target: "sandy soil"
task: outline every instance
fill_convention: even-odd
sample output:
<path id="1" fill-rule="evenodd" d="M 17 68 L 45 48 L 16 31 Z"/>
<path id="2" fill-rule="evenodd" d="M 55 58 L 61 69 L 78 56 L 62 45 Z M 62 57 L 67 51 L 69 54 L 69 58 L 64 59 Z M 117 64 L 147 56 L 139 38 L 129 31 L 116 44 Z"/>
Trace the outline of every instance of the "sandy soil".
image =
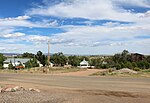
<path id="1" fill-rule="evenodd" d="M 59 73 L 55 75 L 69 76 L 88 76 L 92 74 L 98 72 L 103 71 L 105 70 L 95 69 L 88 69 L 84 71 L 73 72 L 63 73 Z"/>
<path id="2" fill-rule="evenodd" d="M 27 74 L 0 74 L 0 85 L 17 85 L 22 86 L 26 88 L 36 88 L 41 90 L 41 92 L 40 93 L 32 92 L 24 92 L 0 93 L 0 103 L 150 103 L 150 78 L 134 78 L 112 77 L 98 77 L 76 76 L 69 76 L 51 75 L 47 75 Z"/>

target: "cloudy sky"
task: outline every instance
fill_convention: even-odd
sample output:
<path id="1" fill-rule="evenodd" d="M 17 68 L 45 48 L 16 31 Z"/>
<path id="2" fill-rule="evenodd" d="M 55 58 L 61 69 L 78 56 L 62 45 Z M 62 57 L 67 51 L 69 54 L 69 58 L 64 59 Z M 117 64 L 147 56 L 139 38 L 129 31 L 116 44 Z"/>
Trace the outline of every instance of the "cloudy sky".
<path id="1" fill-rule="evenodd" d="M 51 44 L 51 53 L 62 52 L 66 54 L 89 54 L 93 55 L 98 54 L 112 54 L 120 52 L 125 49 L 131 52 L 136 52 L 146 54 L 150 54 L 150 0 L 0 0 L 0 52 L 19 53 L 30 52 L 35 53 L 40 50 L 45 53 L 47 52 L 47 41 L 50 40 Z"/>

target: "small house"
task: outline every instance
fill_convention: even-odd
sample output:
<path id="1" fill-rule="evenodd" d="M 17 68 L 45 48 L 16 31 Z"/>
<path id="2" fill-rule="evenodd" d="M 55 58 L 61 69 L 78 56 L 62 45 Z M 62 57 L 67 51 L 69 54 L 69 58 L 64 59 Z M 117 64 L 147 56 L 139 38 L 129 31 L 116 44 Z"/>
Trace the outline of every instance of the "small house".
<path id="1" fill-rule="evenodd" d="M 87 61 L 84 59 L 81 63 L 80 61 L 80 66 L 77 67 L 81 68 L 90 68 L 88 61 Z"/>
<path id="2" fill-rule="evenodd" d="M 20 69 L 25 68 L 25 63 L 29 61 L 31 59 L 25 58 L 26 59 L 22 58 L 9 58 L 2 63 L 4 63 L 3 66 L 4 68 L 8 68 L 10 63 L 12 63 L 13 66 L 19 69 L 20 67 Z M 22 66 L 20 66 L 21 63 Z"/>

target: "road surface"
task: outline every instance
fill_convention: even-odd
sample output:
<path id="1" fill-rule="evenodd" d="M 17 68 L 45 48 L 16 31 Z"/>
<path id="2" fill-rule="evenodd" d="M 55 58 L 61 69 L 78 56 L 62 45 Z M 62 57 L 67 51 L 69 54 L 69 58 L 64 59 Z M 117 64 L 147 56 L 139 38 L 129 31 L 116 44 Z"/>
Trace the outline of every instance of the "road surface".
<path id="1" fill-rule="evenodd" d="M 59 94 L 63 92 L 64 94 L 68 96 L 68 98 L 72 98 L 73 99 L 68 99 L 68 102 L 63 102 L 66 103 L 114 103 L 112 102 L 118 103 L 122 102 L 123 103 L 150 103 L 150 78 L 141 78 L 113 77 L 100 77 L 80 76 L 66 76 L 54 75 L 50 75 L 42 74 L 44 75 L 38 74 L 10 74 L 4 73 L 6 74 L 0 74 L 0 84 L 6 84 L 19 85 L 29 87 L 35 87 L 44 91 L 45 92 L 49 92 L 53 93 L 55 91 L 56 95 L 57 93 Z M 104 102 L 99 102 L 102 101 Z"/>

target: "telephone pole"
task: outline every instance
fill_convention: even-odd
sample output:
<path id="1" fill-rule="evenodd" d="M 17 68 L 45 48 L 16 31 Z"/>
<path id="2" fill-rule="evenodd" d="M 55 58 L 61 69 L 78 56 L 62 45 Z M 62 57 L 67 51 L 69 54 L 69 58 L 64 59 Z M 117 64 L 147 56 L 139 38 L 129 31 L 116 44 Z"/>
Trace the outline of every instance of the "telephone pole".
<path id="1" fill-rule="evenodd" d="M 50 40 L 48 40 L 48 68 L 50 65 Z"/>

